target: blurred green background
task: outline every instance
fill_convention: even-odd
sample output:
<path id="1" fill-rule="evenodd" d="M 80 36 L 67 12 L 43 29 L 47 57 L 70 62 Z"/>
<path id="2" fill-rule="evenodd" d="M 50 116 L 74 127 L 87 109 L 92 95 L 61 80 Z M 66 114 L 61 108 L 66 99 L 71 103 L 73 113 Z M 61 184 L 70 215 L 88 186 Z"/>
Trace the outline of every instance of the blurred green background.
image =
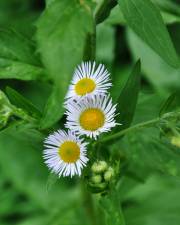
<path id="1" fill-rule="evenodd" d="M 58 179 L 50 174 L 43 162 L 42 155 L 44 134 L 36 130 L 29 124 L 19 121 L 19 123 L 0 130 L 0 225 L 9 225 L 13 224 L 22 225 L 100 225 L 104 223 L 105 218 L 110 219 L 109 224 L 116 224 L 112 221 L 120 210 L 120 201 L 127 225 L 180 225 L 180 148 L 171 145 L 165 138 L 159 139 L 159 132 L 154 128 L 144 130 L 128 136 L 121 141 L 110 145 L 108 151 L 121 157 L 125 157 L 129 166 L 129 173 L 123 175 L 123 171 L 115 193 L 116 197 L 112 196 L 108 199 L 104 198 L 99 202 L 99 195 L 91 195 L 84 186 L 82 180 L 77 178 L 64 178 Z M 97 62 L 103 62 L 108 68 L 112 75 L 113 86 L 111 93 L 114 100 L 118 98 L 119 92 L 125 84 L 134 64 L 140 57 L 142 65 L 142 71 L 141 90 L 133 123 L 134 124 L 157 117 L 162 104 L 170 94 L 177 92 L 177 103 L 180 103 L 180 69 L 175 69 L 168 65 L 131 30 L 126 26 L 125 21 L 117 5 L 105 21 L 97 26 L 96 53 Z M 23 34 L 26 38 L 34 40 L 34 34 L 36 30 L 35 24 L 37 19 L 45 8 L 45 2 L 41 0 L 0 0 L 0 29 L 11 28 Z M 13 79 L 2 79 L 0 83 L 0 90 L 5 91 L 6 86 L 12 87 L 28 99 L 42 112 L 52 89 L 52 84 L 45 81 L 21 81 Z M 153 1 L 160 7 L 163 18 L 167 26 L 177 52 L 180 56 L 180 8 L 174 8 L 162 1 Z M 175 3 L 179 6 L 178 1 L 168 1 Z"/>

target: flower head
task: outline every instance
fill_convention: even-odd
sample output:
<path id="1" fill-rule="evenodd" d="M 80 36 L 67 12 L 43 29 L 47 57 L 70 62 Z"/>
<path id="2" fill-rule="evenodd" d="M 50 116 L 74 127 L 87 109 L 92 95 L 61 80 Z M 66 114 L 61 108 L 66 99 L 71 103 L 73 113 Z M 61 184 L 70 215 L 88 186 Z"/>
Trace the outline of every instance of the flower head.
<path id="1" fill-rule="evenodd" d="M 86 97 L 77 102 L 73 101 L 69 102 L 67 106 L 66 107 L 67 111 L 66 112 L 67 118 L 66 127 L 80 135 L 84 135 L 83 134 L 92 138 L 93 136 L 96 140 L 96 138 L 100 133 L 107 132 L 111 130 L 111 128 L 115 127 L 117 124 L 115 121 L 115 117 L 116 105 L 112 105 L 112 99 L 108 96 L 100 95 L 96 95 L 91 98 Z"/>
<path id="2" fill-rule="evenodd" d="M 82 62 L 75 70 L 72 80 L 72 81 L 67 94 L 66 97 L 67 101 L 69 99 L 78 99 L 82 97 L 83 96 L 87 95 L 104 94 L 106 93 L 108 88 L 112 86 L 111 85 L 108 71 L 105 68 L 103 64 L 99 64 L 97 68 L 95 62 Z"/>
<path id="3" fill-rule="evenodd" d="M 59 130 L 48 136 L 45 140 L 45 145 L 44 156 L 45 162 L 51 171 L 59 175 L 59 178 L 61 175 L 66 176 L 73 176 L 76 174 L 81 175 L 81 171 L 82 169 L 86 164 L 88 160 L 86 156 L 86 149 L 87 143 L 83 142 L 83 139 L 81 139 L 74 134 L 74 132 L 68 131 L 68 133 L 62 130 Z"/>

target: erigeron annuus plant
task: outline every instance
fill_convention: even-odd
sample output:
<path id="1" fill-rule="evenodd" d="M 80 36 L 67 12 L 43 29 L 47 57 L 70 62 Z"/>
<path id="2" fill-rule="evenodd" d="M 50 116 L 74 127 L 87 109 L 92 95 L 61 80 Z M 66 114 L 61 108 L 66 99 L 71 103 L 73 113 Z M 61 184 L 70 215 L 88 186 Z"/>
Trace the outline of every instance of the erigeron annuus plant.
<path id="1" fill-rule="evenodd" d="M 0 175 L 0 224 L 57 225 L 155 225 L 180 225 L 180 206 L 179 202 L 180 194 L 179 184 L 180 171 L 180 118 L 179 95 L 180 91 L 179 72 L 179 58 L 174 47 L 178 50 L 179 42 L 178 36 L 179 8 L 176 0 L 71 0 L 1 0 L 0 5 Z"/>

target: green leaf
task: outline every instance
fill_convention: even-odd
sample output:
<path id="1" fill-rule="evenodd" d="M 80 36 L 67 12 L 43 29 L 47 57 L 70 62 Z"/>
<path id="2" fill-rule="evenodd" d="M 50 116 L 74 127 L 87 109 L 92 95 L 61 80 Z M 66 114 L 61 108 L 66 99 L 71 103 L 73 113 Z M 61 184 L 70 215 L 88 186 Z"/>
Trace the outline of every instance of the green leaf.
<path id="1" fill-rule="evenodd" d="M 0 29 L 0 79 L 13 79 L 28 80 L 45 79 L 45 71 L 41 66 L 39 59 L 35 53 L 35 47 L 33 42 L 28 39 L 27 39 L 22 35 L 12 30 Z"/>
<path id="2" fill-rule="evenodd" d="M 6 59 L 0 57 L 0 79 L 16 79 L 28 81 L 31 80 L 45 80 L 47 79 L 46 75 L 46 71 L 43 68 L 25 63 L 12 60 Z"/>
<path id="3" fill-rule="evenodd" d="M 25 111 L 31 115 L 38 118 L 41 116 L 41 112 L 27 99 L 25 98 L 15 90 L 9 87 L 7 87 L 6 90 L 7 95 L 11 103 L 19 108 L 23 109 Z"/>
<path id="4" fill-rule="evenodd" d="M 122 24 L 120 25 L 125 25 L 126 23 L 126 22 L 123 16 L 122 11 L 118 5 L 116 6 L 112 9 L 110 14 L 109 17 L 104 21 L 107 23 L 111 25 Z"/>
<path id="5" fill-rule="evenodd" d="M 180 6 L 176 3 L 174 1 L 168 0 L 152 0 L 152 2 L 156 4 L 162 9 L 166 11 L 174 14 L 180 16 Z"/>
<path id="6" fill-rule="evenodd" d="M 124 213 L 127 225 L 175 225 L 180 224 L 180 219 L 179 215 L 180 205 L 179 203 L 180 193 L 179 187 L 180 183 L 178 179 L 171 178 L 167 176 L 157 175 L 156 176 L 152 176 L 148 178 L 145 183 L 141 184 L 129 191 L 124 201 L 125 206 L 128 204 L 129 207 L 124 207 Z"/>
<path id="7" fill-rule="evenodd" d="M 176 69 L 170 66 L 158 55 L 145 43 L 141 41 L 141 40 L 132 30 L 128 29 L 127 32 L 127 38 L 129 45 L 129 47 L 132 53 L 134 60 L 141 58 L 141 66 L 142 74 L 145 75 L 146 79 L 153 85 L 153 88 L 162 95 L 166 96 L 180 88 L 180 84 L 179 79 L 180 69 Z"/>
<path id="8" fill-rule="evenodd" d="M 149 0 L 119 0 L 119 4 L 125 19 L 132 30 L 158 54 L 169 64 L 174 67 L 179 67 L 179 60 L 175 50 L 169 34 L 163 22 L 162 15 L 161 17 L 160 12 L 157 7 L 153 5 L 153 3 Z"/>
<path id="9" fill-rule="evenodd" d="M 140 131 L 136 131 L 129 134 L 124 140 L 126 148 L 125 153 L 128 160 L 129 158 L 129 168 L 139 175 L 143 177 L 157 171 L 173 176 L 180 177 L 180 154 L 179 149 L 170 144 L 170 142 L 165 138 L 160 138 L 160 133 L 158 129 L 154 128 L 147 128 Z"/>
<path id="10" fill-rule="evenodd" d="M 176 98 L 177 93 L 174 93 L 170 95 L 164 103 L 161 108 L 159 114 L 159 116 L 161 116 L 165 113 L 169 111 L 170 113 L 171 110 L 169 109 L 173 106 L 172 105 L 174 102 Z"/>
<path id="11" fill-rule="evenodd" d="M 119 114 L 116 120 L 117 122 L 123 124 L 119 126 L 114 130 L 119 131 L 129 127 L 133 119 L 134 114 L 137 102 L 139 90 L 140 90 L 140 70 L 141 64 L 139 60 L 134 67 L 118 99 L 117 104 L 118 102 L 117 109 L 117 113 L 119 113 Z"/>
<path id="12" fill-rule="evenodd" d="M 87 1 L 65 0 L 63 1 L 55 0 L 51 2 L 40 18 L 37 24 L 37 35 L 36 35 L 38 46 L 39 51 L 41 54 L 42 60 L 49 73 L 55 84 L 54 90 L 47 103 L 41 123 L 44 128 L 50 126 L 61 118 L 63 112 L 62 107 L 64 99 L 68 86 L 70 80 L 75 67 L 80 63 L 82 59 L 87 35 L 92 32 L 93 34 L 93 23 L 91 9 L 87 3 Z"/>
<path id="13" fill-rule="evenodd" d="M 168 24 L 180 23 L 180 16 L 177 16 L 173 14 L 166 12 L 162 12 L 161 14 L 165 23 Z"/>
<path id="14" fill-rule="evenodd" d="M 35 54 L 35 47 L 33 42 L 27 39 L 22 35 L 12 30 L 10 30 L 0 29 L 0 58 L 2 58 L 22 62 L 33 65 L 40 66 L 40 64 L 39 60 Z"/>
<path id="15" fill-rule="evenodd" d="M 111 25 L 118 25 L 118 24 L 122 25 L 126 25 L 126 22 L 122 13 L 121 7 L 117 6 L 115 7 L 111 10 L 111 12 L 109 16 L 105 21 L 105 23 L 107 23 Z M 162 9 L 161 13 L 163 20 L 165 24 L 170 24 L 179 23 L 180 21 L 180 16 L 177 15 L 170 12 L 167 12 L 163 10 Z"/>
<path id="16" fill-rule="evenodd" d="M 118 100 L 119 96 L 119 90 L 122 90 L 126 83 L 129 77 L 129 75 L 131 72 L 131 68 L 129 66 L 125 66 L 125 67 L 120 66 L 118 67 L 113 68 L 113 70 L 112 75 L 113 73 L 112 80 L 113 86 L 111 87 L 110 92 L 111 96 L 113 100 L 114 101 L 116 102 Z"/>
<path id="17" fill-rule="evenodd" d="M 106 224 L 109 225 L 124 225 L 126 224 L 124 218 L 120 204 L 120 201 L 118 197 L 118 194 L 114 189 L 113 193 L 110 193 L 106 196 L 101 197 L 100 202 L 101 206 L 104 211 L 106 218 Z"/>

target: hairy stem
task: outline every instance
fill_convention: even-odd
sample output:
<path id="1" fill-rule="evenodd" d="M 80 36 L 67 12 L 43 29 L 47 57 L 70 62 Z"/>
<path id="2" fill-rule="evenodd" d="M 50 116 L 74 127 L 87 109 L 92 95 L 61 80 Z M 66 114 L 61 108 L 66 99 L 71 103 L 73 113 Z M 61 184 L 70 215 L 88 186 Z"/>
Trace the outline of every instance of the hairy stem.
<path id="1" fill-rule="evenodd" d="M 123 130 L 108 137 L 102 138 L 104 139 L 99 140 L 99 142 L 103 142 L 103 143 L 108 141 L 113 140 L 122 136 L 130 132 L 141 129 L 147 127 L 151 127 L 159 123 L 172 118 L 179 118 L 180 116 L 180 112 L 170 112 L 172 113 L 167 113 L 165 114 L 161 117 L 156 118 L 145 122 L 140 123 L 128 128 Z"/>

